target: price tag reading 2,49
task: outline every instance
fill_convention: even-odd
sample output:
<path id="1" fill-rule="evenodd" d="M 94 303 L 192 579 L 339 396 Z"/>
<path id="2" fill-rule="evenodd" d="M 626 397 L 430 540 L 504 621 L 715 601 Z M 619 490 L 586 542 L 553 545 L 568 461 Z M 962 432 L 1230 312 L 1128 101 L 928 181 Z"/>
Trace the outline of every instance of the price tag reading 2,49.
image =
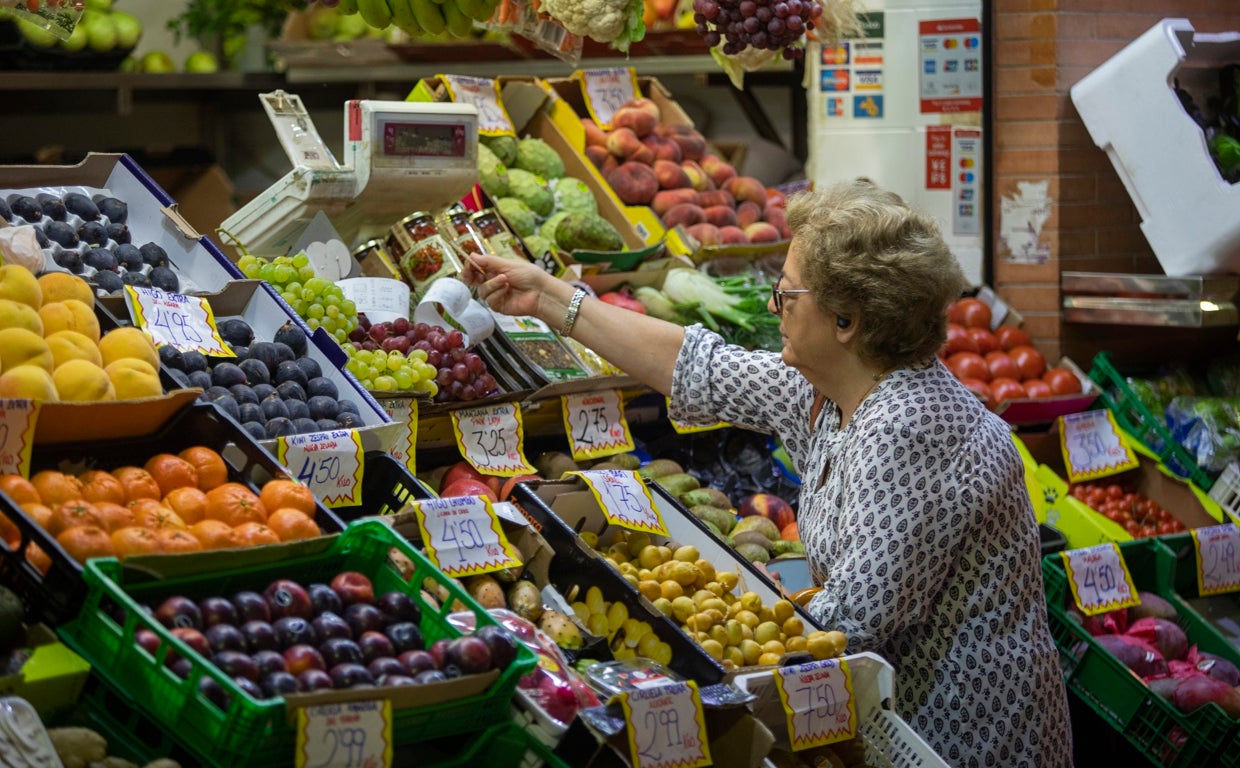
<path id="1" fill-rule="evenodd" d="M 361 483 L 363 475 L 363 450 L 360 435 L 357 430 L 335 430 L 323 432 L 277 437 L 277 459 L 292 473 L 293 478 L 308 486 L 326 507 L 355 506 L 361 503 Z"/>
<path id="2" fill-rule="evenodd" d="M 27 399 L 0 399 L 0 473 L 29 476 L 29 472 L 34 435 L 40 407 L 40 402 Z"/>
<path id="3" fill-rule="evenodd" d="M 1077 606 L 1086 615 L 1093 615 L 1117 609 L 1138 605 L 1140 601 L 1136 588 L 1118 547 L 1114 542 L 1087 548 L 1070 550 L 1061 553 L 1065 563 L 1070 587 Z"/>
<path id="4" fill-rule="evenodd" d="M 632 765 L 636 768 L 695 768 L 712 764 L 708 745 L 706 728 L 697 687 L 693 680 L 629 691 L 619 697 L 625 717 Z"/>
<path id="5" fill-rule="evenodd" d="M 482 473 L 505 477 L 536 473 L 523 454 L 523 423 L 519 406 L 513 402 L 454 411 L 451 415 L 456 441 L 461 454 L 469 463 Z"/>
<path id="6" fill-rule="evenodd" d="M 632 530 L 667 535 L 667 530 L 658 511 L 654 507 L 653 498 L 641 477 L 631 470 L 589 470 L 570 473 L 581 477 L 586 483 L 609 522 Z"/>
<path id="7" fill-rule="evenodd" d="M 786 714 L 789 739 L 794 751 L 820 746 L 851 738 L 856 735 L 857 719 L 851 676 L 846 660 L 840 659 L 829 659 L 778 668 L 774 671 L 776 686 Z"/>
<path id="8" fill-rule="evenodd" d="M 211 307 L 205 298 L 187 296 L 144 287 L 124 286 L 134 324 L 151 335 L 156 346 L 171 346 L 182 351 L 196 351 L 212 356 L 235 357 L 235 354 L 220 336 Z"/>
<path id="9" fill-rule="evenodd" d="M 565 426 L 573 458 L 580 461 L 633 450 L 635 446 L 624 414 L 619 391 L 614 390 L 562 396 Z"/>
<path id="10" fill-rule="evenodd" d="M 605 131 L 611 128 L 615 112 L 622 106 L 640 95 L 635 71 L 630 67 L 582 70 L 580 74 L 582 78 L 582 89 L 587 108 L 597 125 Z"/>
<path id="11" fill-rule="evenodd" d="M 295 768 L 390 768 L 392 761 L 391 701 L 387 699 L 343 702 L 298 708 L 295 759 Z"/>
<path id="12" fill-rule="evenodd" d="M 454 577 L 470 576 L 519 566 L 523 563 L 503 532 L 497 515 L 487 498 L 468 496 L 417 501 L 413 504 L 425 549 L 428 555 L 445 574 Z"/>
<path id="13" fill-rule="evenodd" d="M 1191 529 L 1197 551 L 1198 577 L 1198 593 L 1202 596 L 1240 591 L 1240 526 L 1233 524 L 1222 525 Z"/>
<path id="14" fill-rule="evenodd" d="M 1061 447 L 1070 482 L 1075 483 L 1099 478 L 1137 467 L 1139 463 L 1135 455 L 1120 437 L 1118 429 L 1110 410 L 1095 410 L 1060 416 Z"/>

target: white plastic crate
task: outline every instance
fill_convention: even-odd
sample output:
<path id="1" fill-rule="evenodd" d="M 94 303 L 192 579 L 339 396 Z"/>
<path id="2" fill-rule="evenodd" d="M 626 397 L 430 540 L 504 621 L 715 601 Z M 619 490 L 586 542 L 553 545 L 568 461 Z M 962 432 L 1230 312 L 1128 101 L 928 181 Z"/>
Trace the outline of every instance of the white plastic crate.
<path id="1" fill-rule="evenodd" d="M 1215 501 L 1233 523 L 1240 524 L 1240 465 L 1233 462 L 1226 466 L 1209 491 L 1208 496 Z"/>
<path id="2" fill-rule="evenodd" d="M 1071 88 L 1071 97 L 1095 143 L 1106 151 L 1141 216 L 1141 228 L 1167 276 L 1240 272 L 1240 184 L 1232 185 L 1223 179 L 1208 152 L 1204 133 L 1183 108 L 1172 87 L 1177 77 L 1203 109 L 1205 93 L 1212 89 L 1217 67 L 1240 60 L 1240 33 L 1196 34 L 1188 19 L 1165 18 Z"/>

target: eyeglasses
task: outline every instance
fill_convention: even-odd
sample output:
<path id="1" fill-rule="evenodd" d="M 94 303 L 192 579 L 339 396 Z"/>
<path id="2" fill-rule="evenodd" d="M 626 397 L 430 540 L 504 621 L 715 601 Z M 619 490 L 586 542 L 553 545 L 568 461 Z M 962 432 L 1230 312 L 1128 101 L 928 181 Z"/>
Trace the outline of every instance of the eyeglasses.
<path id="1" fill-rule="evenodd" d="M 784 295 L 793 295 L 810 293 L 809 289 L 781 289 L 779 286 L 784 276 L 781 272 L 777 279 L 772 285 L 772 299 L 775 309 L 775 314 L 782 315 L 784 299 Z"/>

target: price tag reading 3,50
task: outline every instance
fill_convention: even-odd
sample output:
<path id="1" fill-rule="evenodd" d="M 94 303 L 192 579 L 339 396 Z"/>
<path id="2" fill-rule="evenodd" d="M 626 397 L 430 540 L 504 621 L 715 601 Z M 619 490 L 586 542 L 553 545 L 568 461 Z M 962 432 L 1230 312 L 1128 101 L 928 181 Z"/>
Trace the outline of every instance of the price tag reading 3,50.
<path id="1" fill-rule="evenodd" d="M 507 477 L 523 474 L 535 474 L 536 470 L 523 455 L 523 422 L 519 406 L 513 402 L 475 408 L 454 410 L 451 415 L 456 442 L 461 454 L 475 469 L 485 474 Z"/>
<path id="2" fill-rule="evenodd" d="M 707 734 L 697 686 L 693 681 L 689 681 L 629 691 L 619 697 L 625 716 L 632 765 L 636 768 L 694 768 L 712 764 L 707 741 Z"/>
<path id="3" fill-rule="evenodd" d="M 652 495 L 640 476 L 630 470 L 588 470 L 570 473 L 581 477 L 588 486 L 608 521 L 629 529 L 667 535 L 666 527 L 654 505 Z"/>
<path id="4" fill-rule="evenodd" d="M 416 474 L 416 452 L 418 421 L 418 406 L 416 400 L 409 398 L 390 398 L 378 400 L 379 404 L 396 425 L 400 426 L 393 445 L 388 452 L 412 474 Z"/>
<path id="5" fill-rule="evenodd" d="M 515 135 L 515 130 L 511 119 L 501 101 L 499 83 L 493 79 L 453 75 L 439 75 L 455 102 L 474 106 L 478 112 L 478 133 L 485 136 Z"/>
<path id="6" fill-rule="evenodd" d="M 1086 615 L 1093 615 L 1116 609 L 1138 605 L 1140 600 L 1136 589 L 1118 546 L 1114 543 L 1107 543 L 1088 548 L 1069 550 L 1061 553 L 1065 563 L 1070 587 L 1077 606 Z"/>
<path id="7" fill-rule="evenodd" d="M 391 701 L 387 699 L 366 701 L 344 702 L 298 708 L 295 768 L 390 768 L 392 761 Z"/>
<path id="8" fill-rule="evenodd" d="M 631 68 L 622 67 L 585 70 L 581 71 L 583 96 L 588 110 L 597 125 L 605 131 L 611 129 L 615 112 L 626 103 L 638 97 L 640 94 L 635 71 Z"/>
<path id="9" fill-rule="evenodd" d="M 614 390 L 562 396 L 565 427 L 568 435 L 573 458 L 577 461 L 602 457 L 633 450 L 635 446 L 623 410 L 620 393 Z"/>
<path id="10" fill-rule="evenodd" d="M 17 474 L 28 478 L 34 437 L 40 406 L 38 401 L 26 399 L 0 399 L 0 474 Z"/>
<path id="11" fill-rule="evenodd" d="M 1139 463 L 1134 453 L 1120 437 L 1118 429 L 1110 410 L 1096 410 L 1060 416 L 1061 447 L 1070 482 L 1075 483 L 1095 479 L 1138 467 Z"/>
<path id="12" fill-rule="evenodd" d="M 824 745 L 851 738 L 856 734 L 857 720 L 851 675 L 846 661 L 842 659 L 828 659 L 792 666 L 777 668 L 774 673 L 777 690 L 786 715 L 789 738 L 793 751 Z"/>
<path id="13" fill-rule="evenodd" d="M 295 479 L 308 486 L 326 507 L 355 506 L 361 503 L 361 484 L 364 466 L 361 438 L 357 430 L 335 430 L 323 432 L 277 437 L 277 457 L 280 463 L 289 469 Z"/>
<path id="14" fill-rule="evenodd" d="M 192 297 L 151 288 L 125 286 L 130 311 L 135 325 L 151 335 L 156 346 L 171 346 L 182 351 L 196 351 L 212 356 L 235 357 L 235 354 L 220 336 L 212 310 L 207 300 L 201 297 Z"/>
<path id="15" fill-rule="evenodd" d="M 1236 591 L 1240 591 L 1240 527 L 1234 524 L 1222 525 L 1191 529 L 1197 552 L 1197 570 L 1199 595 L 1203 596 Z"/>
<path id="16" fill-rule="evenodd" d="M 522 564 L 518 554 L 504 535 L 497 515 L 488 499 L 468 496 L 417 501 L 413 504 L 423 543 L 428 555 L 445 574 L 454 577 L 464 577 L 516 567 Z"/>

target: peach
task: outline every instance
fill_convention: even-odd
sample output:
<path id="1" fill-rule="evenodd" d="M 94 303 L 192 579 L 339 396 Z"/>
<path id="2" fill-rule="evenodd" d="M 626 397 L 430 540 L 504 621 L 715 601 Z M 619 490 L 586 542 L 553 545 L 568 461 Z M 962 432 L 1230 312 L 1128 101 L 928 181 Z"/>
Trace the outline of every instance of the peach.
<path id="1" fill-rule="evenodd" d="M 627 161 L 637 162 L 649 166 L 653 165 L 656 158 L 653 150 L 644 144 L 639 143 L 637 147 L 628 155 L 624 159 Z"/>
<path id="2" fill-rule="evenodd" d="M 681 164 L 682 168 L 688 176 L 692 187 L 696 190 L 701 191 L 707 189 L 707 183 L 711 181 L 699 164 L 691 160 L 683 160 Z"/>
<path id="3" fill-rule="evenodd" d="M 786 216 L 786 210 L 782 207 L 769 205 L 764 209 L 763 219 L 774 226 L 782 232 L 788 231 Z"/>
<path id="4" fill-rule="evenodd" d="M 668 125 L 661 128 L 661 133 L 670 138 L 679 145 L 683 158 L 698 161 L 706 155 L 706 142 L 702 134 L 691 126 L 683 125 Z"/>
<path id="5" fill-rule="evenodd" d="M 645 147 L 637 136 L 630 128 L 617 128 L 609 133 L 607 137 L 607 148 L 611 154 L 621 158 L 627 158 L 639 147 Z"/>
<path id="6" fill-rule="evenodd" d="M 727 226 L 736 226 L 738 222 L 736 212 L 731 206 L 725 205 L 717 205 L 702 209 L 706 221 L 721 228 Z"/>
<path id="7" fill-rule="evenodd" d="M 734 167 L 714 154 L 708 154 L 701 158 L 700 163 L 706 174 L 714 181 L 717 186 L 723 187 L 728 180 L 737 175 Z"/>
<path id="8" fill-rule="evenodd" d="M 621 161 L 614 155 L 608 153 L 599 169 L 600 172 L 605 178 L 608 173 L 620 165 Z"/>
<path id="9" fill-rule="evenodd" d="M 763 208 L 754 202 L 746 200 L 738 204 L 736 211 L 737 225 L 743 228 L 755 222 L 763 220 Z"/>
<path id="10" fill-rule="evenodd" d="M 642 97 L 638 97 L 628 101 L 620 106 L 623 108 L 632 108 L 644 111 L 650 113 L 657 125 L 661 119 L 661 110 L 657 103 L 650 98 Z"/>
<path id="11" fill-rule="evenodd" d="M 658 123 L 658 117 L 650 111 L 637 107 L 622 107 L 613 114 L 611 123 L 613 131 L 622 128 L 629 128 L 640 138 L 650 134 Z"/>
<path id="12" fill-rule="evenodd" d="M 737 202 L 751 201 L 758 205 L 766 206 L 766 189 L 757 178 L 742 176 L 736 176 L 729 179 L 721 186 L 733 195 Z"/>
<path id="13" fill-rule="evenodd" d="M 697 199 L 697 193 L 689 188 L 662 190 L 654 196 L 651 206 L 655 213 L 661 216 L 666 213 L 674 206 L 684 203 L 692 203 L 696 205 Z"/>
<path id="14" fill-rule="evenodd" d="M 735 226 L 725 226 L 720 228 L 720 236 L 724 245 L 741 244 L 746 244 L 750 242 L 748 237 L 742 228 Z"/>
<path id="15" fill-rule="evenodd" d="M 661 159 L 655 160 L 652 167 L 658 179 L 660 188 L 665 190 L 691 187 L 691 181 L 679 163 Z"/>
<path id="16" fill-rule="evenodd" d="M 585 154 L 588 160 L 597 168 L 601 169 L 605 160 L 612 156 L 605 146 L 595 145 L 587 145 L 585 148 Z"/>
<path id="17" fill-rule="evenodd" d="M 674 206 L 662 215 L 662 221 L 668 229 L 678 225 L 689 227 L 706 221 L 703 209 L 692 203 L 682 203 Z"/>
<path id="18" fill-rule="evenodd" d="M 735 208 L 735 201 L 731 193 L 725 190 L 711 190 L 698 193 L 698 204 L 704 208 L 720 205 L 725 205 L 731 208 Z"/>
<path id="19" fill-rule="evenodd" d="M 636 204 L 647 205 L 651 203 L 659 188 L 656 174 L 649 166 L 634 162 L 625 162 L 609 172 L 606 177 L 608 183 L 624 203 L 632 205 Z"/>
<path id="20" fill-rule="evenodd" d="M 642 141 L 654 152 L 656 159 L 668 160 L 679 164 L 682 159 L 682 155 L 680 147 L 673 141 L 655 133 L 643 137 Z"/>
<path id="21" fill-rule="evenodd" d="M 786 197 L 784 193 L 774 188 L 769 187 L 766 189 L 767 201 L 766 205 L 773 205 L 786 206 Z"/>
<path id="22" fill-rule="evenodd" d="M 586 147 L 594 146 L 607 147 L 608 134 L 604 131 L 590 118 L 585 118 L 580 121 L 585 131 Z"/>
<path id="23" fill-rule="evenodd" d="M 689 235 L 698 241 L 701 246 L 710 246 L 719 245 L 723 242 L 719 228 L 709 223 L 701 223 L 688 227 L 686 231 Z"/>
<path id="24" fill-rule="evenodd" d="M 782 239 L 780 231 L 773 225 L 768 222 L 756 222 L 743 229 L 752 243 L 757 243 L 776 242 Z"/>

